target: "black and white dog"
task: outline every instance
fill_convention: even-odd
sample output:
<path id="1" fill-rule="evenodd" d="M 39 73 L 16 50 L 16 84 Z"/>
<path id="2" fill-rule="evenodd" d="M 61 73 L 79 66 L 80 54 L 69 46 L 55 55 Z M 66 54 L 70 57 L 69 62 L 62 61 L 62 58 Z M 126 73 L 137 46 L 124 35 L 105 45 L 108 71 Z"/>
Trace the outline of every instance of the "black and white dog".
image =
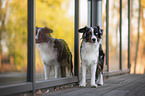
<path id="1" fill-rule="evenodd" d="M 36 30 L 36 34 L 35 38 L 36 40 L 36 44 L 41 53 L 42 60 L 44 64 L 44 70 L 45 76 L 45 80 L 49 78 L 50 72 L 50 67 L 53 66 L 55 70 L 55 78 L 57 78 L 61 76 L 61 77 L 65 77 L 66 75 L 66 67 L 68 71 L 72 74 L 73 63 L 72 62 L 72 55 L 66 42 L 62 39 L 57 39 L 52 37 L 51 34 L 53 31 L 53 30 L 47 27 L 42 28 L 38 28 L 37 26 Z"/>
<path id="2" fill-rule="evenodd" d="M 103 29 L 99 29 L 101 28 L 99 26 L 93 27 L 89 27 L 85 26 L 85 27 L 78 30 L 79 33 L 83 33 L 81 47 L 80 49 L 81 53 L 81 60 L 82 76 L 81 81 L 79 85 L 79 86 L 84 87 L 86 86 L 86 70 L 89 65 L 91 68 L 91 86 L 93 87 L 97 87 L 97 84 L 95 82 L 95 78 L 97 78 L 97 82 L 99 85 L 103 85 L 103 73 L 104 57 L 104 53 L 102 49 L 101 43 L 102 41 Z"/>

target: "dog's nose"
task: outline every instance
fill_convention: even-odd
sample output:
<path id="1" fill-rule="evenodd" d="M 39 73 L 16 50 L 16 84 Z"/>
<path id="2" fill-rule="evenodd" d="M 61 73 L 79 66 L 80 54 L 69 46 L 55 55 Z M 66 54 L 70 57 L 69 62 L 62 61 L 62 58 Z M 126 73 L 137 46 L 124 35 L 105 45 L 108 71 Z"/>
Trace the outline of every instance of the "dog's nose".
<path id="1" fill-rule="evenodd" d="M 93 38 L 92 41 L 95 42 L 96 40 L 97 39 Z"/>

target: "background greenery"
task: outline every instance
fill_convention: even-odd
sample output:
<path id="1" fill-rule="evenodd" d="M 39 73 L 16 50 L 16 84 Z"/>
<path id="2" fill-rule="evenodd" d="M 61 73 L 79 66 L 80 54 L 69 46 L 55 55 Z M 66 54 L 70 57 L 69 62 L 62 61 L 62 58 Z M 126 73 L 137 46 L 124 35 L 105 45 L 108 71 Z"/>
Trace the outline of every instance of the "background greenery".
<path id="1" fill-rule="evenodd" d="M 5 72 L 16 71 L 26 72 L 27 70 L 27 0 L 0 0 L 0 42 L 1 40 L 0 49 L 0 71 L 1 73 Z M 67 43 L 73 54 L 74 40 L 74 21 L 73 16 L 71 16 L 67 13 L 69 9 L 70 0 L 36 0 L 36 26 L 41 27 L 47 26 L 54 30 L 53 35 L 54 38 L 64 39 Z M 42 64 L 40 56 L 38 51 L 36 48 L 36 71 L 39 72 L 41 68 Z M 10 64 L 5 64 L 8 63 Z M 5 66 L 8 65 L 10 66 Z"/>

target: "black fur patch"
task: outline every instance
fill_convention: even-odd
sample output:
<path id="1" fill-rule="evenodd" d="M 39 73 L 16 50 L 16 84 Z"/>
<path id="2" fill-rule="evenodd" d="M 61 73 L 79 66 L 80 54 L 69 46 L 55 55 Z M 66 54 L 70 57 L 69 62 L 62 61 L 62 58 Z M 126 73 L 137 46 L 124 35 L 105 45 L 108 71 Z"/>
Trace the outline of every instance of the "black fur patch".
<path id="1" fill-rule="evenodd" d="M 58 54 L 57 52 L 58 56 L 57 54 L 57 59 L 60 65 L 61 71 L 61 76 L 64 77 L 66 76 L 66 67 L 67 67 L 69 71 L 70 69 L 72 74 L 73 72 L 72 73 L 73 66 L 72 59 L 72 55 L 66 42 L 62 39 L 55 39 L 54 44 L 54 48 L 57 50 Z"/>
<path id="2" fill-rule="evenodd" d="M 98 76 L 100 75 L 101 72 L 103 74 L 104 60 L 105 55 L 102 49 L 102 45 L 100 43 L 99 50 L 99 55 L 97 67 L 96 72 L 96 77 L 98 80 Z"/>

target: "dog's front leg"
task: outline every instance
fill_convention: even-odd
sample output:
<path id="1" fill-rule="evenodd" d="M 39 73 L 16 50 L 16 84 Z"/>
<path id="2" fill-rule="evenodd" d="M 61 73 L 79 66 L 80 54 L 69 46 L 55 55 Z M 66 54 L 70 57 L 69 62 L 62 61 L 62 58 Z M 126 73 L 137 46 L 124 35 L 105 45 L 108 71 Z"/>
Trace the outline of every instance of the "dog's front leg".
<path id="1" fill-rule="evenodd" d="M 59 65 L 56 65 L 54 66 L 55 70 L 55 78 L 58 78 L 59 76 Z"/>
<path id="2" fill-rule="evenodd" d="M 50 65 L 48 65 L 44 64 L 44 70 L 45 80 L 49 79 L 50 71 Z"/>
<path id="3" fill-rule="evenodd" d="M 92 64 L 91 67 L 91 86 L 93 87 L 97 87 L 97 85 L 95 83 L 96 70 L 97 64 Z"/>
<path id="4" fill-rule="evenodd" d="M 83 65 L 82 63 L 81 69 L 82 67 L 81 72 L 82 70 L 81 78 L 82 76 L 81 81 L 79 85 L 79 86 L 84 87 L 86 86 L 86 65 Z"/>

